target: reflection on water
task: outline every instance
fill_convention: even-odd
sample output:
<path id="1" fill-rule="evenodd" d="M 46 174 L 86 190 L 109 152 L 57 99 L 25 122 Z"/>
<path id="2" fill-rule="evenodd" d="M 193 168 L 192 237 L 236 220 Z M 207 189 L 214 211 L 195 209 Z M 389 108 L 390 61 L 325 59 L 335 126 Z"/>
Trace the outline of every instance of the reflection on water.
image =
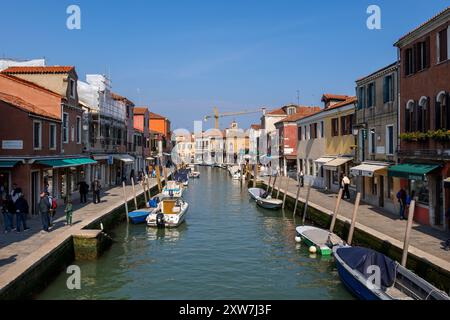
<path id="1" fill-rule="evenodd" d="M 270 211 L 257 207 L 253 201 L 249 201 L 246 188 L 237 181 L 233 181 L 224 169 L 201 168 L 201 179 L 192 180 L 184 198 L 191 204 L 185 222 L 177 229 L 158 230 L 141 225 L 121 225 L 112 232 L 116 243 L 98 261 L 81 263 L 82 277 L 82 291 L 69 291 L 65 285 L 68 275 L 62 274 L 37 298 L 42 299 L 347 299 L 351 297 L 340 282 L 332 259 L 309 254 L 307 247 L 295 242 L 295 228 L 299 221 L 295 221 L 290 211 Z"/>

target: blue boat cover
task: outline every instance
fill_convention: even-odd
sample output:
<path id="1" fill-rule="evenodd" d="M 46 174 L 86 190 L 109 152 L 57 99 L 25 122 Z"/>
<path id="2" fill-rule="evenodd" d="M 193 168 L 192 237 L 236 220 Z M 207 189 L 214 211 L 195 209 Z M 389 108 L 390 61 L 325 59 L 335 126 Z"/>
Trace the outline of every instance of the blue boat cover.
<path id="1" fill-rule="evenodd" d="M 174 174 L 174 180 L 180 182 L 184 182 L 189 180 L 188 173 L 187 171 L 180 171 Z"/>
<path id="2" fill-rule="evenodd" d="M 396 262 L 384 255 L 376 251 L 367 248 L 359 247 L 346 247 L 337 249 L 337 254 L 349 267 L 360 272 L 367 279 L 368 277 L 373 275 L 373 271 L 369 272 L 369 266 L 377 266 L 380 268 L 381 278 L 381 285 L 384 287 L 390 287 L 395 283 L 396 266 Z"/>

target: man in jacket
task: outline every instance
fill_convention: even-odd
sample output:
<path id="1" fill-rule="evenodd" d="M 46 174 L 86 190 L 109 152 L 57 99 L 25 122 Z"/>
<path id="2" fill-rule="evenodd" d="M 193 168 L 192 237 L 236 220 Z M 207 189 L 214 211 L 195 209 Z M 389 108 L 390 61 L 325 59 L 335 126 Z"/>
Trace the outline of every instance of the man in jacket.
<path id="1" fill-rule="evenodd" d="M 43 191 L 40 196 L 39 208 L 39 212 L 40 212 L 43 231 L 49 232 L 49 227 L 50 221 L 49 212 L 51 208 L 47 194 Z"/>
<path id="2" fill-rule="evenodd" d="M 100 193 L 101 187 L 100 183 L 97 179 L 92 182 L 93 199 L 93 203 L 96 204 L 101 202 L 100 197 Z"/>
<path id="3" fill-rule="evenodd" d="M 24 197 L 21 193 L 15 204 L 16 214 L 16 232 L 21 232 L 21 226 L 23 226 L 23 231 L 27 231 L 31 229 L 27 227 L 26 222 L 26 215 L 29 214 L 29 207 L 28 203 Z"/>
<path id="4" fill-rule="evenodd" d="M 86 203 L 87 201 L 87 195 L 89 191 L 89 185 L 84 181 L 80 181 L 82 182 L 79 182 L 80 202 L 81 203 Z"/>

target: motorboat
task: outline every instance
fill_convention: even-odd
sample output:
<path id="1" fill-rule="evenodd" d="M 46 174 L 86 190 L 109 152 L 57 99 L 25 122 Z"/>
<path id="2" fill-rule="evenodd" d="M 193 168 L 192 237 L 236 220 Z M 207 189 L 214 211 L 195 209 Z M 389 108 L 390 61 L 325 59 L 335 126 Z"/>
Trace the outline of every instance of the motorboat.
<path id="1" fill-rule="evenodd" d="M 128 213 L 128 217 L 130 222 L 133 224 L 138 224 L 145 223 L 148 216 L 150 214 L 158 208 L 159 200 L 159 199 L 161 195 L 157 195 L 150 199 L 149 201 L 146 208 L 139 209 Z"/>
<path id="2" fill-rule="evenodd" d="M 183 189 L 182 184 L 178 183 L 180 182 L 175 181 L 171 180 L 173 181 L 168 181 L 166 186 L 164 187 L 162 191 L 162 195 L 166 197 L 173 197 L 178 198 L 182 197 L 183 193 Z"/>
<path id="3" fill-rule="evenodd" d="M 308 245 L 308 247 L 315 246 L 317 253 L 318 253 L 324 256 L 328 256 L 332 255 L 332 251 L 333 247 L 338 246 L 344 246 L 344 241 L 340 237 L 333 233 L 327 230 L 311 226 L 300 226 L 296 228 L 297 238 L 300 237 L 302 241 Z"/>
<path id="4" fill-rule="evenodd" d="M 230 175 L 233 176 L 238 172 L 239 172 L 241 168 L 239 167 L 241 166 L 230 166 L 228 169 Z"/>
<path id="5" fill-rule="evenodd" d="M 237 172 L 233 174 L 232 177 L 233 180 L 239 180 L 241 179 L 241 175 L 240 172 Z"/>
<path id="6" fill-rule="evenodd" d="M 283 201 L 278 199 L 274 199 L 270 197 L 272 196 L 268 196 L 267 198 L 260 198 L 256 199 L 256 203 L 261 207 L 267 209 L 275 210 L 281 208 L 283 204 Z"/>
<path id="7" fill-rule="evenodd" d="M 333 251 L 339 275 L 344 285 L 358 298 L 364 300 L 450 300 L 448 295 L 414 273 L 383 254 L 367 248 L 360 247 L 340 246 L 335 246 Z M 373 281 L 374 274 L 378 274 L 380 279 Z"/>
<path id="8" fill-rule="evenodd" d="M 189 173 L 189 177 L 192 178 L 200 178 L 200 172 L 194 171 L 193 171 Z"/>
<path id="9" fill-rule="evenodd" d="M 263 189 L 259 188 L 249 188 L 248 191 L 249 194 L 252 199 L 255 200 L 260 197 L 262 196 L 267 192 Z"/>
<path id="10" fill-rule="evenodd" d="M 184 222 L 185 218 L 189 205 L 184 199 L 180 198 L 163 198 L 159 204 L 157 209 L 152 212 L 146 219 L 147 225 L 151 227 L 166 228 L 172 228 L 177 227 Z"/>

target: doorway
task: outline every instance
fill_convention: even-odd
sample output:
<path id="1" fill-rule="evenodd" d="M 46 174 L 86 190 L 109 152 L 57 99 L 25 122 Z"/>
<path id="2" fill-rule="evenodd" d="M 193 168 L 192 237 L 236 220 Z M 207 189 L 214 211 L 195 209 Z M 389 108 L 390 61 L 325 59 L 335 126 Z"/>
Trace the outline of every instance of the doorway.
<path id="1" fill-rule="evenodd" d="M 37 215 L 38 213 L 38 204 L 40 197 L 40 175 L 38 171 L 32 171 L 31 174 L 31 214 L 33 215 Z"/>
<path id="2" fill-rule="evenodd" d="M 384 206 L 384 176 L 379 176 L 379 207 L 383 208 Z"/>

